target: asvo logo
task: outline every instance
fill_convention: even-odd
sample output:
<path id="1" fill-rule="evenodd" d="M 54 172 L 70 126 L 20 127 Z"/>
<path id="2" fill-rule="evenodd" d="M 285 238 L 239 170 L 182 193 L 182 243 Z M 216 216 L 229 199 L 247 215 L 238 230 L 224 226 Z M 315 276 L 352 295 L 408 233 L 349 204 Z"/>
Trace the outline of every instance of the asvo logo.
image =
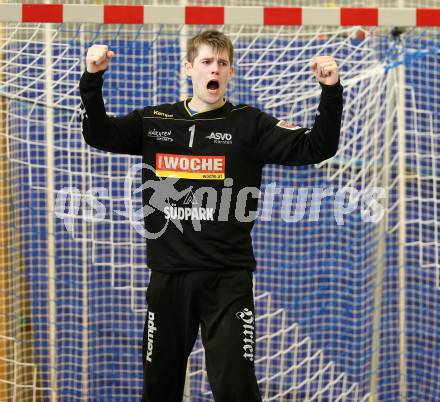
<path id="1" fill-rule="evenodd" d="M 232 144 L 232 134 L 228 133 L 213 132 L 212 131 L 210 135 L 205 137 L 211 140 L 215 143 L 224 144 Z"/>

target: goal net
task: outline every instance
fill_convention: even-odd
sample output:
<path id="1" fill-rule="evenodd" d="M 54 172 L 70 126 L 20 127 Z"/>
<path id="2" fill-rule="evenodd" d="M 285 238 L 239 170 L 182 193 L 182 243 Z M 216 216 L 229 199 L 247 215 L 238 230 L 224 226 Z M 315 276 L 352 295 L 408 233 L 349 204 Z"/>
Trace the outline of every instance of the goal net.
<path id="1" fill-rule="evenodd" d="M 231 36 L 235 49 L 235 75 L 226 96 L 233 103 L 248 103 L 292 124 L 310 128 L 315 118 L 320 90 L 308 67 L 312 56 L 333 54 L 340 67 L 345 98 L 340 147 L 336 156 L 322 164 L 295 168 L 272 165 L 265 166 L 258 218 L 252 234 L 258 267 L 255 277 L 257 350 L 256 361 L 257 376 L 264 401 L 440 401 L 440 328 L 439 185 L 440 73 L 438 28 L 335 26 L 282 26 L 225 24 L 213 26 Z M 0 28 L 0 400 L 15 401 L 139 400 L 142 387 L 141 341 L 146 309 L 145 294 L 149 279 L 142 225 L 135 212 L 141 208 L 139 158 L 101 152 L 86 145 L 81 136 L 78 82 L 83 71 L 86 48 L 94 43 L 105 43 L 117 54 L 105 75 L 104 96 L 108 113 L 122 115 L 147 105 L 175 102 L 191 94 L 191 86 L 182 73 L 186 40 L 207 26 L 158 23 L 127 25 L 70 22 L 56 24 L 8 22 Z M 186 401 L 212 401 L 205 370 L 203 350 L 199 339 L 190 358 L 185 391 Z"/>

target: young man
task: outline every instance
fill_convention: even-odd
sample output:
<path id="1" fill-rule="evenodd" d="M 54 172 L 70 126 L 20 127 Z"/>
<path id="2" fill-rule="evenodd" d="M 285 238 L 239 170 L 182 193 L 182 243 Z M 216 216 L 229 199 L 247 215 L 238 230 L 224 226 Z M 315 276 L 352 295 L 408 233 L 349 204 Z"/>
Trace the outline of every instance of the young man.
<path id="1" fill-rule="evenodd" d="M 224 98 L 227 85 L 233 75 L 233 47 L 229 39 L 219 31 L 208 30 L 189 40 L 185 71 L 192 78 L 193 96 L 181 102 L 149 107 L 134 111 L 125 117 L 113 118 L 106 115 L 102 97 L 103 74 L 115 54 L 104 45 L 94 45 L 88 50 L 86 62 L 87 70 L 80 80 L 80 91 L 86 114 L 83 123 L 84 140 L 91 146 L 105 151 L 142 155 L 144 163 L 151 167 L 143 170 L 143 206 L 156 205 L 156 209 L 145 214 L 145 224 L 148 232 L 162 235 L 147 239 L 148 265 L 152 271 L 147 293 L 148 311 L 144 332 L 143 349 L 144 380 L 143 401 L 156 402 L 176 402 L 182 400 L 187 360 L 195 341 L 200 324 L 206 356 L 207 373 L 216 402 L 248 402 L 261 401 L 254 370 L 255 342 L 252 273 L 256 266 L 250 234 L 256 209 L 263 165 L 270 163 L 298 165 L 317 163 L 333 156 L 338 147 L 342 109 L 342 90 L 335 61 L 331 56 L 316 57 L 310 66 L 323 89 L 313 129 L 307 129 L 290 125 L 247 105 L 234 106 Z"/>

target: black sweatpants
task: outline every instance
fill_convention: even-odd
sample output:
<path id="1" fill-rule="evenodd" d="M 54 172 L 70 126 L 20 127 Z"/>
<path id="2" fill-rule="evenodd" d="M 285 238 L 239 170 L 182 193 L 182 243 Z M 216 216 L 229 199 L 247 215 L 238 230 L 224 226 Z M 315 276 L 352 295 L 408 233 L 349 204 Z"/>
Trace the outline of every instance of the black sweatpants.
<path id="1" fill-rule="evenodd" d="M 227 270 L 223 271 L 199 271 L 171 274 L 152 271 L 147 293 L 148 311 L 144 329 L 143 350 L 144 384 L 142 402 L 181 402 L 183 397 L 187 360 L 195 342 L 200 324 L 203 343 L 205 350 L 208 378 L 216 402 L 260 402 L 261 398 L 257 385 L 254 367 L 255 345 L 255 332 L 252 278 L 252 273 L 246 270 Z"/>

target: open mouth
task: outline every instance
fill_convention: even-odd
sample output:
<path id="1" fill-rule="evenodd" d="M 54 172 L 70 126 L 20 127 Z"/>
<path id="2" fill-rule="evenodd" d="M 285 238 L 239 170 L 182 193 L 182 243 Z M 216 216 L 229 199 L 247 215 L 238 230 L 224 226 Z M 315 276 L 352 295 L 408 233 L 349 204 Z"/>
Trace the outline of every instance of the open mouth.
<path id="1" fill-rule="evenodd" d="M 210 91 L 215 91 L 219 89 L 219 85 L 218 81 L 214 80 L 210 80 L 207 85 L 207 89 Z"/>

